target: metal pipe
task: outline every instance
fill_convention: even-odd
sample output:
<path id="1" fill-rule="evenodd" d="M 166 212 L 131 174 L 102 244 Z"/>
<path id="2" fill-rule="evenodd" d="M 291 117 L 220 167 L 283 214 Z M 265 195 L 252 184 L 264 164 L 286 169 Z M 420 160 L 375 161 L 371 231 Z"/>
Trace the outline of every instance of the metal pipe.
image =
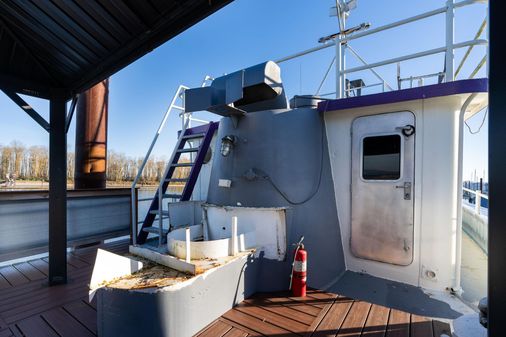
<path id="1" fill-rule="evenodd" d="M 483 66 L 485 63 L 487 59 L 487 55 L 485 55 L 475 69 L 475 70 L 470 74 L 469 79 L 475 78 L 474 77 Z"/>
<path id="2" fill-rule="evenodd" d="M 386 60 L 370 64 L 367 66 L 360 66 L 346 70 L 345 69 L 345 73 L 350 73 L 377 67 L 394 63 L 407 60 L 421 57 L 439 53 L 447 51 L 445 46 L 437 48 L 422 52 L 420 52 Z M 471 45 L 483 45 L 488 43 L 488 41 L 483 39 L 478 40 L 471 40 L 459 43 L 453 45 L 454 49 L 465 47 Z"/>
<path id="3" fill-rule="evenodd" d="M 463 188 L 462 184 L 463 176 L 463 169 L 462 165 L 463 155 L 463 134 L 464 116 L 468 107 L 477 94 L 473 92 L 466 100 L 462 106 L 458 118 L 458 151 L 454 154 L 457 157 L 454 161 L 455 169 L 457 172 L 455 186 L 457 195 L 455 196 L 457 199 L 457 203 L 455 211 L 456 212 L 455 216 L 456 222 L 455 226 L 456 234 L 455 251 L 456 249 L 455 260 L 455 282 L 452 288 L 455 292 L 460 292 L 461 288 L 460 284 L 461 280 L 462 238 L 462 202 Z"/>
<path id="4" fill-rule="evenodd" d="M 416 21 L 446 12 L 447 8 L 446 6 L 431 11 L 389 24 L 376 28 L 372 29 L 359 33 L 347 36 L 341 39 L 341 42 L 349 41 L 373 34 L 379 32 L 412 22 Z M 302 51 L 285 57 L 280 58 L 274 61 L 277 63 L 281 63 L 311 53 L 334 46 L 335 46 L 336 42 L 334 41 L 329 42 L 329 43 Z M 486 0 L 467 0 L 465 1 L 458 2 L 453 5 L 454 8 L 458 8 L 469 5 L 477 3 L 486 3 Z"/>
<path id="5" fill-rule="evenodd" d="M 324 83 L 327 78 L 330 71 L 336 59 L 335 55 L 331 62 L 328 68 L 327 69 L 325 74 L 322 80 L 319 85 L 315 95 L 317 96 L 319 93 Z"/>
<path id="6" fill-rule="evenodd" d="M 191 236 L 190 229 L 189 227 L 185 229 L 186 252 L 185 262 L 189 263 L 191 262 Z"/>
<path id="7" fill-rule="evenodd" d="M 446 3 L 446 35 L 445 33 L 446 39 L 445 62 L 445 81 L 449 82 L 454 80 L 454 50 L 453 46 L 454 42 L 454 22 L 455 17 L 454 0 L 447 0 Z"/>
<path id="8" fill-rule="evenodd" d="M 381 81 L 383 82 L 385 86 L 386 86 L 392 91 L 394 90 L 386 81 L 383 77 L 378 74 L 375 70 L 371 68 L 371 72 Z M 365 65 L 369 64 L 352 48 L 349 44 L 347 47 L 355 56 L 360 61 Z"/>
<path id="9" fill-rule="evenodd" d="M 338 99 L 342 98 L 343 91 L 341 79 L 342 71 L 341 72 L 342 67 L 342 63 L 341 65 L 342 59 L 341 55 L 342 53 L 342 45 L 339 41 L 335 44 L 336 46 L 336 98 Z"/>
<path id="10" fill-rule="evenodd" d="M 474 47 L 473 45 L 471 46 L 469 46 L 462 59 L 458 66 L 454 76 L 456 79 L 458 75 L 464 64 L 471 52 Z M 478 39 L 481 35 L 483 31 L 487 25 L 487 19 L 485 18 L 479 29 L 475 35 L 474 40 Z"/>
<path id="11" fill-rule="evenodd" d="M 76 120 L 75 151 L 74 189 L 88 189 L 99 188 L 104 189 L 106 185 L 107 149 L 108 102 L 109 86 L 108 80 L 104 80 L 88 90 L 81 94 L 77 103 Z"/>

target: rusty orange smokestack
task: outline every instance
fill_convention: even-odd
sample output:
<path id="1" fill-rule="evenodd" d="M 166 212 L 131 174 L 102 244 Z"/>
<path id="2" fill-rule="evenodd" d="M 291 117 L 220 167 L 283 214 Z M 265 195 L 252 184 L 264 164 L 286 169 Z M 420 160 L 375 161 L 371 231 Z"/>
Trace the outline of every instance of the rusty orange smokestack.
<path id="1" fill-rule="evenodd" d="M 79 96 L 77 107 L 76 116 L 76 137 L 74 187 L 76 189 L 83 189 L 106 188 L 107 146 L 108 100 L 108 94 L 109 80 L 108 79 L 99 83 Z"/>

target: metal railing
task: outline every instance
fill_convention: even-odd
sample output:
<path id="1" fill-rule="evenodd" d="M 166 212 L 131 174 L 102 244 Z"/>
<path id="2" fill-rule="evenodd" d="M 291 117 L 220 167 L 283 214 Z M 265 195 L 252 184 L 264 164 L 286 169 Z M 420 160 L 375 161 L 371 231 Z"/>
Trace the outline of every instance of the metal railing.
<path id="1" fill-rule="evenodd" d="M 481 209 L 482 208 L 481 203 L 482 198 L 485 199 L 489 199 L 488 195 L 482 193 L 478 190 L 474 190 L 467 188 L 463 188 L 464 192 L 474 196 L 474 205 L 475 205 L 474 209 L 474 213 L 478 215 L 483 215 Z"/>
<path id="2" fill-rule="evenodd" d="M 488 39 L 479 39 L 488 22 L 488 16 L 484 21 L 473 40 L 455 43 L 454 38 L 455 9 L 470 5 L 481 3 L 488 3 L 488 0 L 467 0 L 456 2 L 453 0 L 446 0 L 446 5 L 442 7 L 412 17 L 375 28 L 348 34 L 344 34 L 345 31 L 343 23 L 340 33 L 320 46 L 308 49 L 276 60 L 277 63 L 282 63 L 321 50 L 332 47 L 336 47 L 336 54 L 326 72 L 323 80 L 318 87 L 317 94 L 318 94 L 334 63 L 336 68 L 336 98 L 341 98 L 346 97 L 349 91 L 346 85 L 346 75 L 365 70 L 370 70 L 383 84 L 383 91 L 387 89 L 393 90 L 391 86 L 376 72 L 374 68 L 441 53 L 445 53 L 444 79 L 446 82 L 453 81 L 460 71 L 470 52 L 474 46 L 483 45 L 488 45 Z M 445 29 L 445 46 L 389 59 L 373 63 L 367 63 L 349 44 L 351 41 L 414 22 L 435 16 L 442 14 L 446 14 Z M 346 66 L 346 51 L 350 51 L 363 65 L 347 69 Z M 456 49 L 468 47 L 466 52 L 456 71 L 454 71 L 455 56 L 454 52 Z M 470 78 L 474 77 L 479 70 L 486 62 L 488 56 L 484 56 L 471 75 Z M 345 23 L 346 13 L 338 14 L 341 22 Z M 425 78 L 426 76 L 417 76 L 418 79 Z"/>
<path id="3" fill-rule="evenodd" d="M 466 188 L 463 188 L 463 199 L 469 201 L 463 204 L 462 211 L 462 228 L 465 233 L 482 249 L 485 254 L 488 254 L 488 213 L 484 214 L 483 210 L 487 208 L 481 206 L 483 198 L 488 200 L 488 195 L 481 193 L 478 189 L 477 191 Z M 474 208 L 473 206 L 470 198 L 474 198 Z"/>

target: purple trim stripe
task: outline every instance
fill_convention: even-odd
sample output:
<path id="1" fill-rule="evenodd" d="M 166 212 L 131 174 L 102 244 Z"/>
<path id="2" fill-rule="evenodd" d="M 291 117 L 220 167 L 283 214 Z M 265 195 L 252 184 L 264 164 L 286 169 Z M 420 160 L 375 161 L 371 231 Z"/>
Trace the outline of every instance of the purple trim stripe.
<path id="1" fill-rule="evenodd" d="M 471 93 L 488 92 L 488 78 L 481 78 L 475 79 L 462 80 L 432 85 L 381 93 L 341 99 L 323 101 L 318 104 L 318 110 L 322 112 L 340 110 L 385 104 L 438 97 Z"/>

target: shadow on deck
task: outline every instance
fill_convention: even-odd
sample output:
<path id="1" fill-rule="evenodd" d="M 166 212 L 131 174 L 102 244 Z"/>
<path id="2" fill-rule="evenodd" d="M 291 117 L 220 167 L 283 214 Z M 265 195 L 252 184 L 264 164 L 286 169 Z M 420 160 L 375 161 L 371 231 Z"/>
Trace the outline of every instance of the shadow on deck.
<path id="1" fill-rule="evenodd" d="M 355 300 L 342 296 L 314 290 L 308 292 L 307 297 L 303 298 L 294 298 L 285 293 L 258 294 L 240 304 L 223 315 L 197 334 L 198 337 L 269 336 L 283 337 L 288 336 L 366 336 L 430 337 L 451 336 L 450 326 L 446 323 L 420 316 L 362 301 Z"/>

